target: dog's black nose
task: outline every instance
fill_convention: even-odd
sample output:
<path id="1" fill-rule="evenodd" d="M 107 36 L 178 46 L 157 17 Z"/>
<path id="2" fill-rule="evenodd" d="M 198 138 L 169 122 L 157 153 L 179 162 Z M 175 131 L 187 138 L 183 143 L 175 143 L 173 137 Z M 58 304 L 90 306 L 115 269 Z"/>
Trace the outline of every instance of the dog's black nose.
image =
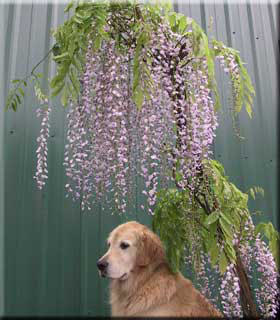
<path id="1" fill-rule="evenodd" d="M 97 264 L 97 266 L 100 271 L 104 271 L 107 267 L 108 266 L 108 262 L 104 261 L 98 261 Z"/>

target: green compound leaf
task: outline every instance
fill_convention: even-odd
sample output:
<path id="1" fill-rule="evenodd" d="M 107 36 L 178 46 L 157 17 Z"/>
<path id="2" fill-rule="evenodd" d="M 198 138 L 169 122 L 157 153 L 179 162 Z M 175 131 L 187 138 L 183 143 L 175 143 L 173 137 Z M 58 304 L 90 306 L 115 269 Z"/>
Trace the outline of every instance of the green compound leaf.
<path id="1" fill-rule="evenodd" d="M 229 219 L 223 212 L 220 212 L 220 216 L 222 220 L 230 226 L 231 224 L 232 226 L 232 221 L 230 221 L 230 217 Z"/>
<path id="2" fill-rule="evenodd" d="M 80 83 L 78 79 L 76 71 L 75 72 L 73 68 L 70 69 L 70 74 L 69 74 L 71 82 L 77 94 L 78 96 L 80 92 Z"/>
<path id="3" fill-rule="evenodd" d="M 227 259 L 224 251 L 222 251 L 219 261 L 219 267 L 221 274 L 224 274 L 228 265 L 228 261 Z"/>
<path id="4" fill-rule="evenodd" d="M 70 10 L 74 5 L 75 1 L 70 1 L 64 10 L 65 13 L 69 12 Z"/>
<path id="5" fill-rule="evenodd" d="M 19 79 L 13 79 L 15 80 L 11 80 L 11 83 L 15 84 L 21 82 L 21 80 Z"/>
<path id="6" fill-rule="evenodd" d="M 61 97 L 61 104 L 65 107 L 67 105 L 69 96 L 69 89 L 68 84 L 64 86 Z"/>
<path id="7" fill-rule="evenodd" d="M 62 81 L 58 83 L 53 89 L 52 93 L 52 97 L 55 97 L 56 96 L 61 92 L 65 85 L 65 81 Z"/>
<path id="8" fill-rule="evenodd" d="M 17 111 L 17 103 L 14 99 L 11 104 L 12 109 L 15 111 Z"/>
<path id="9" fill-rule="evenodd" d="M 18 89 L 19 92 L 22 96 L 23 98 L 25 95 L 24 90 L 20 87 Z"/>
<path id="10" fill-rule="evenodd" d="M 259 234 L 266 237 L 268 241 L 269 247 L 270 250 L 276 263 L 277 269 L 280 270 L 280 235 L 278 231 L 276 230 L 271 222 L 266 223 L 262 222 L 260 222 L 255 228 L 255 235 Z"/>
<path id="11" fill-rule="evenodd" d="M 205 221 L 205 225 L 210 225 L 217 221 L 219 218 L 221 213 L 219 211 L 215 211 L 213 212 L 208 216 L 207 217 Z"/>
<path id="12" fill-rule="evenodd" d="M 280 267 L 280 242 L 279 233 L 277 237 L 277 235 L 272 236 L 272 237 L 269 243 L 269 247 L 273 256 L 275 260 L 276 266 L 279 273 Z"/>
<path id="13" fill-rule="evenodd" d="M 248 114 L 251 119 L 252 119 L 252 108 L 249 102 L 247 101 L 245 101 L 245 107 Z"/>
<path id="14" fill-rule="evenodd" d="M 142 59 L 140 61 L 140 55 L 143 48 L 145 47 L 149 40 L 148 30 L 142 28 L 140 34 L 138 38 L 133 61 L 133 83 L 132 87 L 133 95 L 133 99 L 138 109 L 140 110 L 144 101 L 144 97 L 149 98 L 149 94 L 147 88 L 152 86 L 152 81 L 151 77 L 150 72 L 146 65 Z M 151 63 L 150 59 L 146 56 L 146 63 Z"/>
<path id="15" fill-rule="evenodd" d="M 222 229 L 224 236 L 226 240 L 231 241 L 233 240 L 233 235 L 232 231 L 230 227 L 231 226 L 227 224 L 226 221 L 221 218 L 219 219 L 219 223 Z"/>
<path id="16" fill-rule="evenodd" d="M 216 265 L 219 257 L 219 254 L 220 250 L 217 244 L 217 242 L 215 238 L 209 250 L 209 252 L 211 260 L 211 265 L 214 266 Z"/>
<path id="17" fill-rule="evenodd" d="M 65 74 L 61 72 L 62 73 L 60 73 L 53 78 L 50 83 L 50 87 L 53 89 L 57 87 L 58 84 L 59 86 L 59 83 L 63 82 L 65 75 Z"/>
<path id="18" fill-rule="evenodd" d="M 226 253 L 226 255 L 229 259 L 228 263 L 231 262 L 231 263 L 235 263 L 236 259 L 236 253 L 232 244 L 232 240 L 225 242 L 225 249 L 224 249 Z"/>
<path id="19" fill-rule="evenodd" d="M 65 61 L 69 61 L 70 59 L 70 57 L 69 52 L 65 52 L 61 54 L 53 57 L 53 60 L 58 63 L 61 62 Z"/>
<path id="20" fill-rule="evenodd" d="M 21 104 L 21 100 L 18 94 L 16 94 L 16 97 L 18 104 Z"/>
<path id="21" fill-rule="evenodd" d="M 141 109 L 144 99 L 144 95 L 142 90 L 140 89 L 142 88 L 137 88 L 137 91 L 134 92 L 133 98 L 135 103 L 139 110 Z"/>

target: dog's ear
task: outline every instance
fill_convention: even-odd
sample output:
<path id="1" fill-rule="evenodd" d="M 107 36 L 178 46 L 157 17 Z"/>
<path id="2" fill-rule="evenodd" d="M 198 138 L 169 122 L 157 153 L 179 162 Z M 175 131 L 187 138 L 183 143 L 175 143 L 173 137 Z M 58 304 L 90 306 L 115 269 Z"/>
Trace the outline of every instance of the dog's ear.
<path id="1" fill-rule="evenodd" d="M 160 262 L 165 259 L 164 258 L 164 251 L 160 241 L 158 237 L 151 232 L 143 231 L 139 238 L 138 242 L 138 246 L 136 264 L 139 266 L 146 266 L 152 262 Z"/>
<path id="2" fill-rule="evenodd" d="M 148 265 L 150 261 L 150 256 L 149 258 L 147 250 L 148 244 L 148 239 L 146 232 L 143 231 L 140 235 L 138 239 L 138 246 L 137 253 L 136 264 L 139 266 L 144 266 Z"/>

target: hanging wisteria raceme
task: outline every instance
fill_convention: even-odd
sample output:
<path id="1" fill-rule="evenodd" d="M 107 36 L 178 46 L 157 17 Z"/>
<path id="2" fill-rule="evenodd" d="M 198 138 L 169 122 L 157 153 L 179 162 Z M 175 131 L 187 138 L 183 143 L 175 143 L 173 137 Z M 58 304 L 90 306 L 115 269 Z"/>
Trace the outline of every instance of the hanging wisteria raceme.
<path id="1" fill-rule="evenodd" d="M 214 275 L 212 270 L 211 270 L 209 257 L 202 251 L 201 250 L 200 259 L 201 257 L 200 263 L 199 270 L 196 274 L 198 280 L 199 288 L 203 295 L 205 295 L 212 303 L 217 304 L 217 300 L 212 298 L 212 294 L 213 290 L 211 290 L 211 284 L 213 285 L 213 283 L 210 283 Z M 212 274 L 211 275 L 211 271 L 212 271 Z M 216 283 L 215 286 L 217 285 Z"/>
<path id="2" fill-rule="evenodd" d="M 236 58 L 232 52 L 229 52 L 225 46 L 220 44 L 220 49 L 224 53 L 215 57 L 219 62 L 225 73 L 229 75 L 231 82 L 232 94 L 233 102 L 230 106 L 232 117 L 233 123 L 232 121 L 234 132 L 239 138 L 243 139 L 236 124 L 236 113 L 241 110 L 242 106 L 243 95 L 246 94 L 247 88 L 240 89 L 241 80 L 242 76 L 241 75 L 241 71 L 236 60 Z M 213 49 L 218 49 L 217 44 Z M 248 98 L 250 102 L 250 98 L 248 97 Z"/>
<path id="3" fill-rule="evenodd" d="M 258 280 L 259 284 L 255 289 L 255 295 L 262 317 L 275 317 L 279 305 L 279 301 L 277 301 L 277 295 L 280 291 L 277 287 L 277 278 L 278 274 L 276 265 L 272 255 L 266 243 L 262 241 L 259 234 L 255 235 L 255 228 L 251 217 L 249 217 L 244 226 L 245 235 L 239 239 L 240 243 L 239 251 L 243 263 L 246 269 L 248 277 L 252 282 L 254 278 Z"/>
<path id="4" fill-rule="evenodd" d="M 50 123 L 49 122 L 50 108 L 48 107 L 42 107 L 38 109 L 37 108 L 36 113 L 37 117 L 41 117 L 42 118 L 41 123 L 40 135 L 37 139 L 38 147 L 36 151 L 37 157 L 37 163 L 36 172 L 34 178 L 36 180 L 38 188 L 41 189 L 45 186 L 47 178 L 48 178 L 47 159 L 48 151 L 48 143 Z M 44 103 L 46 102 L 41 102 Z"/>
<path id="5" fill-rule="evenodd" d="M 88 51 L 86 58 L 86 71 L 81 81 L 83 85 L 83 94 L 80 102 L 76 105 L 70 100 L 69 112 L 67 116 L 68 120 L 67 137 L 68 142 L 65 147 L 64 165 L 66 168 L 66 174 L 70 179 L 71 183 L 66 184 L 67 193 L 72 193 L 73 200 L 82 199 L 81 204 L 82 209 L 84 209 L 86 205 L 89 209 L 88 197 L 91 191 L 90 187 L 87 183 L 88 176 L 90 169 L 89 159 L 90 155 L 90 144 L 87 130 L 88 126 L 88 120 L 91 113 L 90 97 L 91 79 L 91 73 L 92 73 L 90 60 L 91 58 L 90 52 L 91 46 L 91 42 L 89 42 Z M 89 192 L 85 192 L 86 189 Z"/>
<path id="6" fill-rule="evenodd" d="M 240 71 L 237 63 L 236 63 L 234 55 L 226 52 L 224 54 L 216 57 L 219 62 L 225 73 L 229 74 L 232 80 L 232 84 L 233 96 L 234 99 L 238 99 L 239 91 L 240 75 Z M 223 49 L 226 49 L 225 45 L 224 47 L 223 45 Z"/>
<path id="7" fill-rule="evenodd" d="M 254 258 L 257 263 L 257 272 L 260 274 L 258 278 L 260 283 L 260 287 L 255 289 L 257 303 L 258 303 L 261 313 L 265 317 L 274 317 L 276 316 L 279 303 L 277 300 L 278 289 L 277 284 L 277 269 L 272 255 L 268 247 L 265 242 L 260 239 L 260 235 L 257 235 L 255 242 Z"/>
<path id="8" fill-rule="evenodd" d="M 236 317 L 240 318 L 244 315 L 243 314 L 241 307 L 240 298 L 240 288 L 239 279 L 236 274 L 234 264 L 229 264 L 231 265 L 228 265 L 227 269 L 223 277 L 220 293 L 221 294 L 223 309 L 223 313 L 224 313 L 226 317 Z"/>
<path id="9" fill-rule="evenodd" d="M 151 98 L 147 101 L 146 99 L 139 113 L 139 124 L 137 130 L 139 138 L 139 147 L 141 175 L 145 181 L 145 190 L 142 191 L 147 196 L 149 206 L 152 207 L 156 201 L 156 194 L 160 177 L 166 180 L 170 177 L 164 170 L 164 164 L 168 159 L 169 148 L 171 148 L 175 137 L 173 129 L 175 124 L 172 106 L 172 102 L 168 93 L 164 88 L 166 74 L 169 65 L 165 64 L 167 69 L 164 69 L 159 51 L 156 47 L 156 41 L 161 41 L 164 36 L 161 31 L 158 34 L 154 33 L 151 34 L 151 51 L 143 49 L 139 60 L 143 61 L 148 54 L 151 58 L 155 57 L 152 64 L 149 66 L 153 83 L 153 87 L 149 92 Z M 164 47 L 165 51 L 168 49 L 168 47 Z M 161 49 L 162 54 L 165 52 Z M 151 209 L 148 210 L 152 213 Z"/>
<path id="10" fill-rule="evenodd" d="M 200 255 L 200 259 L 198 269 L 195 273 L 195 278 L 193 273 L 189 273 L 193 267 L 193 255 L 194 254 L 190 253 L 185 256 L 185 266 L 188 273 L 189 278 L 193 278 L 194 283 L 196 286 L 208 299 L 217 309 L 221 309 L 220 301 L 222 302 L 225 297 L 225 290 L 221 293 L 219 290 L 217 293 L 217 287 L 221 287 L 222 281 L 223 281 L 223 277 L 220 272 L 218 265 L 213 266 L 211 263 L 210 258 L 205 252 L 201 251 Z M 224 302 L 225 305 L 228 302 Z M 220 295 L 223 294 L 223 297 Z"/>

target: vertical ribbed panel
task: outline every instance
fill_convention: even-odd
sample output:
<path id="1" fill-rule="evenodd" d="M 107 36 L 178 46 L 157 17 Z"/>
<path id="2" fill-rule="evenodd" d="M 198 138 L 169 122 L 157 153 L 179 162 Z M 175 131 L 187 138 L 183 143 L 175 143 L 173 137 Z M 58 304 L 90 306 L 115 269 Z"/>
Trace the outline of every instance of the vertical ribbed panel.
<path id="1" fill-rule="evenodd" d="M 52 104 L 51 122 L 51 135 L 49 143 L 49 169 L 51 173 L 47 188 L 40 193 L 36 187 L 33 178 L 36 166 L 36 137 L 39 132 L 39 123 L 34 112 L 38 105 L 31 90 L 27 90 L 24 105 L 16 112 L 7 112 L 5 121 L 6 125 L 5 136 L 5 220 L 6 239 L 5 246 L 5 278 L 6 282 L 5 291 L 6 296 L 5 313 L 16 315 L 80 315 L 81 293 L 80 289 L 81 277 L 81 265 L 80 218 L 79 205 L 66 202 L 64 196 L 64 173 L 62 165 L 64 138 L 64 111 L 56 101 Z M 44 56 L 51 46 L 50 29 L 62 23 L 65 18 L 63 11 L 64 6 L 60 4 L 17 4 L 4 5 L 6 36 L 4 57 L 5 61 L 4 70 L 6 80 L 4 84 L 7 92 L 9 80 L 18 77 L 23 77 Z M 40 68 L 40 72 L 46 72 L 49 68 L 45 62 Z M 51 77 L 54 73 L 54 70 L 52 66 L 49 71 Z"/>
<path id="2" fill-rule="evenodd" d="M 4 199 L 5 201 L 4 190 L 4 130 L 4 109 L 2 104 L 0 110 L 0 317 L 4 315 L 5 298 L 4 283 L 4 243 L 5 221 L 5 206 Z M 0 93 L 0 101 L 4 101 L 4 90 L 3 85 L 5 81 L 4 70 L 4 59 L 2 58 L 3 54 L 3 48 L 5 44 L 4 37 L 4 33 L 0 31 Z M 4 30 L 4 13 L 3 6 L 4 5 L 0 4 L 0 30 Z"/>
<path id="3" fill-rule="evenodd" d="M 49 179 L 47 187 L 42 191 L 37 190 L 33 179 L 36 163 L 36 138 L 39 133 L 39 124 L 34 111 L 38 106 L 32 90 L 28 89 L 24 103 L 16 113 L 10 111 L 3 115 L 3 102 L 9 88 L 10 79 L 24 76 L 44 56 L 51 46 L 52 42 L 49 30 L 62 23 L 66 17 L 63 11 L 64 5 L 57 3 L 26 4 L 18 2 L 0 5 L 0 82 L 1 109 L 0 114 L 0 179 L 3 179 L 3 156 L 5 163 L 4 181 L 0 180 L 0 242 L 2 246 L 5 226 L 5 260 L 1 259 L 4 250 L 0 248 L 0 297 L 5 289 L 5 315 L 102 315 L 109 314 L 107 291 L 108 281 L 97 278 L 96 261 L 105 250 L 105 238 L 114 227 L 125 220 L 125 217 L 114 216 L 98 208 L 91 212 L 81 213 L 79 204 L 65 199 L 64 188 L 66 180 L 62 163 L 66 132 L 65 110 L 61 107 L 58 100 L 52 103 L 51 122 L 51 134 L 49 144 Z M 250 207 L 263 211 L 277 225 L 277 181 L 276 134 L 277 62 L 278 56 L 276 10 L 276 5 L 269 2 L 261 4 L 251 3 L 193 2 L 183 1 L 177 3 L 178 10 L 191 17 L 195 18 L 208 34 L 239 50 L 242 58 L 246 62 L 257 93 L 254 103 L 254 115 L 251 121 L 243 110 L 238 119 L 238 125 L 245 140 L 240 141 L 234 136 L 231 124 L 228 77 L 217 67 L 217 75 L 222 103 L 224 107 L 219 117 L 220 123 L 214 148 L 215 157 L 225 165 L 226 173 L 243 191 L 256 184 L 265 188 L 265 198 L 252 203 Z M 134 208 L 129 219 L 137 219 L 149 225 L 150 219 L 146 216 L 140 218 Z M 40 72 L 48 72 L 50 77 L 54 75 L 54 66 L 43 63 Z M 136 207 L 140 207 L 141 198 L 138 190 Z M 5 288 L 1 271 L 5 267 Z M 213 26 L 211 31 L 208 26 L 213 18 Z M 5 116 L 5 127 L 2 125 Z"/>

